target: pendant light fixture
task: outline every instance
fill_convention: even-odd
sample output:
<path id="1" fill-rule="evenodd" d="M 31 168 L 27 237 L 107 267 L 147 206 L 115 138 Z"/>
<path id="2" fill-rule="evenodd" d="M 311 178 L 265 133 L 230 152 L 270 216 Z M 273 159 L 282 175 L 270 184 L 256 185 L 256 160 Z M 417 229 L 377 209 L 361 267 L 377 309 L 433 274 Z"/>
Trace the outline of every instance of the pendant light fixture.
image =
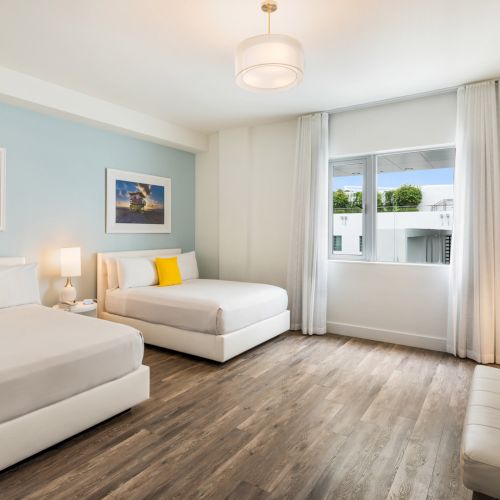
<path id="1" fill-rule="evenodd" d="M 252 37 L 241 42 L 236 51 L 235 64 L 236 82 L 242 89 L 257 91 L 272 91 L 288 89 L 299 84 L 303 80 L 304 62 L 303 50 L 300 43 L 290 36 L 278 34 L 271 34 L 271 14 L 277 10 L 277 4 L 275 0 L 264 0 L 261 5 L 261 9 L 268 15 L 268 29 L 267 34 Z"/>

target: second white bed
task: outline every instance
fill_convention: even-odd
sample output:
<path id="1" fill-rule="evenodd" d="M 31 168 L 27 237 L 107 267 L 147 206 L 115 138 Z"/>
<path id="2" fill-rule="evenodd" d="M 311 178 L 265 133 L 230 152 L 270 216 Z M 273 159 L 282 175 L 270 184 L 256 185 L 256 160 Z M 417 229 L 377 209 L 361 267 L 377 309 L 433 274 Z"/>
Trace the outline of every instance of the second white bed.
<path id="1" fill-rule="evenodd" d="M 113 267 L 121 259 L 145 258 L 150 259 L 160 256 L 180 255 L 181 249 L 157 249 L 125 252 L 100 253 L 97 260 L 98 312 L 100 318 L 132 326 L 142 332 L 146 343 L 217 361 L 224 362 L 287 331 L 290 326 L 290 314 L 287 309 L 288 299 L 286 291 L 282 288 L 266 284 L 198 279 L 195 263 L 189 273 L 197 275 L 193 279 L 183 277 L 183 284 L 165 287 L 143 286 L 117 288 L 119 280 L 112 278 L 117 274 Z"/>
<path id="2" fill-rule="evenodd" d="M 124 289 L 106 290 L 106 310 L 110 313 L 186 330 L 217 335 L 223 335 L 249 326 L 280 314 L 286 311 L 288 301 L 286 291 L 278 287 L 265 284 L 250 283 L 203 279 L 191 279 L 179 285 L 164 287 L 153 286 Z"/>

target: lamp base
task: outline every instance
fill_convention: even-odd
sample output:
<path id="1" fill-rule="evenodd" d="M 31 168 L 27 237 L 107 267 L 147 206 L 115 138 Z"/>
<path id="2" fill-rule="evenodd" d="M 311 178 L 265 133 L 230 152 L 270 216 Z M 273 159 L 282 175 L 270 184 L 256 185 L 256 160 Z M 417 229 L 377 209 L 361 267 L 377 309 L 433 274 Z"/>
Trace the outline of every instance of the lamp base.
<path id="1" fill-rule="evenodd" d="M 64 288 L 61 290 L 60 295 L 60 302 L 63 303 L 75 303 L 77 295 L 76 288 L 72 286 L 72 284 L 69 278 Z"/>

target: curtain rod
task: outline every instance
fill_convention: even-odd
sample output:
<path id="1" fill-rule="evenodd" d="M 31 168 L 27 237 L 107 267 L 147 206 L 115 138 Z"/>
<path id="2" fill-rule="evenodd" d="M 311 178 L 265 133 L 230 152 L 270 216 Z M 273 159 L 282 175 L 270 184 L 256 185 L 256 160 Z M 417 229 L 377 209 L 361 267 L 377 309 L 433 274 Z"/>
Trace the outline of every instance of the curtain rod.
<path id="1" fill-rule="evenodd" d="M 327 113 L 332 114 L 363 109 L 376 106 L 412 100 L 424 97 L 429 97 L 448 93 L 455 92 L 462 86 L 476 84 L 491 81 L 500 82 L 500 77 L 490 78 L 476 81 L 468 82 L 463 84 L 430 91 L 413 94 L 380 100 L 363 103 L 355 105 L 331 109 L 326 111 Z"/>
<path id="2" fill-rule="evenodd" d="M 454 86 L 441 89 L 419 93 L 407 95 L 375 101 L 368 102 L 350 106 L 336 108 L 326 111 L 330 114 L 340 113 L 341 112 L 350 111 L 388 104 L 406 101 L 420 98 L 427 97 L 449 93 L 456 91 L 460 86 Z"/>
<path id="3" fill-rule="evenodd" d="M 470 85 L 482 83 L 493 81 L 498 83 L 500 81 L 500 77 L 495 77 L 497 78 L 489 78 L 475 81 L 471 82 L 467 82 L 466 84 L 463 85 Z"/>

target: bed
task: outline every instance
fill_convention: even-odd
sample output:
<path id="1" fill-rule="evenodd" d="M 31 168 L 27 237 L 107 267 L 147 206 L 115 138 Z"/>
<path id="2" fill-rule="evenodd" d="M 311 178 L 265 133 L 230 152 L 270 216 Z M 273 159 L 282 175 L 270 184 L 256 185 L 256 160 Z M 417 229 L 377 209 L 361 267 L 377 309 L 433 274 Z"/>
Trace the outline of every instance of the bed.
<path id="1" fill-rule="evenodd" d="M 148 286 L 122 289 L 109 283 L 114 279 L 108 275 L 109 263 L 121 259 L 180 255 L 181 249 L 161 249 L 144 251 L 100 253 L 97 260 L 98 314 L 101 318 L 132 326 L 142 331 L 146 343 L 202 357 L 220 362 L 224 362 L 288 330 L 290 322 L 286 290 L 270 285 L 194 278 L 186 280 L 180 285 L 166 287 Z"/>
<path id="2" fill-rule="evenodd" d="M 34 303 L 6 306 L 3 302 L 0 314 L 0 470 L 130 408 L 149 398 L 149 368 L 142 365 L 143 351 L 143 340 L 140 332 L 133 328 L 53 309 Z M 0 259 L 0 273 L 25 263 L 23 259 Z"/>

